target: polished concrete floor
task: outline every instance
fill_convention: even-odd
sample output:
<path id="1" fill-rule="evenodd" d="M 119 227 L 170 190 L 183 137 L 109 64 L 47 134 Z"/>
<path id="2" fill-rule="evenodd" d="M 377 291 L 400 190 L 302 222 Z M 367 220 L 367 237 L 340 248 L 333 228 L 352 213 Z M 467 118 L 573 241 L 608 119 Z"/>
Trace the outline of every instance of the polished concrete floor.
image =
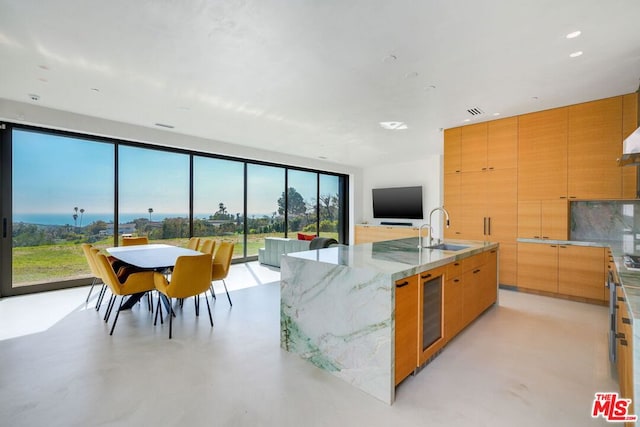
<path id="1" fill-rule="evenodd" d="M 390 407 L 279 348 L 279 271 L 252 263 L 233 266 L 229 281 L 233 303 L 232 309 L 218 286 L 218 299 L 214 306 L 214 328 L 210 327 L 203 301 L 201 316 L 196 318 L 191 300 L 176 315 L 173 340 L 168 340 L 168 325 L 154 327 L 145 304 L 121 315 L 113 336 L 108 336 L 108 328 L 90 304 L 84 305 L 87 288 L 0 299 L 0 426 L 344 426 L 574 426 L 607 425 L 603 420 L 589 417 L 595 392 L 618 390 L 607 360 L 607 308 L 502 290 L 499 302 L 448 345 L 437 359 L 398 387 L 395 403 Z"/>

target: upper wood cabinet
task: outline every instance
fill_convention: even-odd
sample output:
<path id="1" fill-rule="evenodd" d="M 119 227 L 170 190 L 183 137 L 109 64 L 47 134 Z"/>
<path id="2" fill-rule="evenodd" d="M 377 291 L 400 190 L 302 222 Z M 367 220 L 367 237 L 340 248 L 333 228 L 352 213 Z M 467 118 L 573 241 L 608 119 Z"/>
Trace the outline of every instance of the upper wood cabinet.
<path id="1" fill-rule="evenodd" d="M 448 228 L 444 228 L 444 237 L 450 239 L 458 239 L 462 238 L 460 227 L 463 209 L 465 205 L 462 201 L 461 191 L 460 187 L 462 174 L 458 173 L 448 173 L 444 175 L 444 206 L 450 214 L 450 225 Z"/>
<path id="2" fill-rule="evenodd" d="M 462 172 L 473 172 L 487 170 L 487 123 L 480 123 L 461 127 L 461 168 Z"/>
<path id="3" fill-rule="evenodd" d="M 517 167 L 518 135 L 518 117 L 511 117 L 487 122 L 487 168 L 490 170 L 512 169 Z"/>
<path id="4" fill-rule="evenodd" d="M 461 127 L 456 128 L 446 129 L 444 132 L 444 173 L 457 173 L 461 172 Z"/>
<path id="5" fill-rule="evenodd" d="M 518 121 L 518 200 L 538 200 L 567 198 L 567 144 L 568 122 L 568 108 L 565 107 L 519 116 Z"/>
<path id="6" fill-rule="evenodd" d="M 638 126 L 638 93 L 624 95 L 622 98 L 623 107 L 622 114 L 622 138 L 623 140 L 633 132 Z M 637 172 L 638 168 L 629 166 L 630 167 L 622 167 L 622 197 L 626 199 L 637 198 Z"/>
<path id="7" fill-rule="evenodd" d="M 567 187 L 569 198 L 587 199 L 622 198 L 622 174 L 623 168 L 617 164 L 617 159 L 622 155 L 622 97 L 618 96 L 601 100 L 573 105 L 568 108 L 568 145 L 567 168 L 568 172 Z"/>
<path id="8" fill-rule="evenodd" d="M 515 168 L 517 167 L 518 123 L 518 117 L 508 118 L 450 129 L 445 132 L 445 173 L 460 172 L 475 172 Z M 447 160 L 447 153 L 451 153 L 454 157 L 459 147 L 459 166 L 456 165 L 457 158 Z M 455 143 L 459 137 L 459 144 Z M 460 131 L 458 135 L 454 130 Z"/>

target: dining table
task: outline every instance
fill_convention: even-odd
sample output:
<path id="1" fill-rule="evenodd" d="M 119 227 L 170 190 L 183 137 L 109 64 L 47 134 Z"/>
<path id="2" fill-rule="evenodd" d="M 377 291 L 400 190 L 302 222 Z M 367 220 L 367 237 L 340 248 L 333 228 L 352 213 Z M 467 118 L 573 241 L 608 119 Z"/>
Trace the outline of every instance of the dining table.
<path id="1" fill-rule="evenodd" d="M 178 257 L 202 255 L 202 252 L 172 245 L 162 244 L 146 244 L 144 245 L 122 246 L 106 248 L 106 252 L 115 258 L 127 264 L 146 270 L 164 271 L 175 266 Z M 132 295 L 126 300 L 121 309 L 128 309 L 138 302 L 144 293 Z"/>

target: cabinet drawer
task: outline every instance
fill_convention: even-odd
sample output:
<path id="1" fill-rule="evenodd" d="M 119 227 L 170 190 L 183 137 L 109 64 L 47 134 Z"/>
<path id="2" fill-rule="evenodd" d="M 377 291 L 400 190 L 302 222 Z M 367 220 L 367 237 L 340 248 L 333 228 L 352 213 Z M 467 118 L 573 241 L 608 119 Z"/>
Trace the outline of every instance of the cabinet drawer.
<path id="1" fill-rule="evenodd" d="M 464 259 L 459 261 L 455 261 L 449 264 L 447 264 L 446 269 L 447 278 L 448 280 L 459 276 L 463 273 L 463 263 Z"/>

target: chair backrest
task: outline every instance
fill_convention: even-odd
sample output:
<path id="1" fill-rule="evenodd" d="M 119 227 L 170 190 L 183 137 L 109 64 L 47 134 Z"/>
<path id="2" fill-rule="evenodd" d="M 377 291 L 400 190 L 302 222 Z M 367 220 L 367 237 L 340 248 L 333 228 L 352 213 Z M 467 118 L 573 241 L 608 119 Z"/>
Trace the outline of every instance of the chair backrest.
<path id="1" fill-rule="evenodd" d="M 81 245 L 82 249 L 90 269 L 93 276 L 101 279 L 101 272 L 98 266 L 95 261 L 94 257 L 91 252 L 91 250 L 93 247 L 91 244 L 85 243 Z"/>
<path id="2" fill-rule="evenodd" d="M 206 253 L 212 256 L 214 252 L 216 244 L 216 241 L 211 239 L 203 239 L 200 244 L 199 251 L 203 253 Z"/>
<path id="3" fill-rule="evenodd" d="M 213 259 L 212 268 L 212 280 L 221 280 L 225 278 L 228 274 L 232 259 L 233 255 L 234 247 L 234 243 L 222 241 Z"/>
<path id="4" fill-rule="evenodd" d="M 92 248 L 91 251 L 97 266 L 99 267 L 102 274 L 101 277 L 104 283 L 108 285 L 112 293 L 118 295 L 122 294 L 120 290 L 121 286 L 119 281 L 113 268 L 104 254 L 99 253 L 99 250 Z"/>
<path id="5" fill-rule="evenodd" d="M 316 237 L 310 243 L 309 249 L 311 250 L 316 249 L 328 248 L 329 246 L 335 244 L 339 244 L 336 240 L 332 238 Z"/>
<path id="6" fill-rule="evenodd" d="M 171 280 L 167 290 L 167 295 L 172 298 L 186 298 L 191 296 L 198 295 L 208 290 L 211 285 L 211 265 L 212 259 L 210 255 L 202 253 L 202 255 L 186 256 L 180 256 L 177 260 L 171 276 Z"/>
<path id="7" fill-rule="evenodd" d="M 193 250 L 197 250 L 200 240 L 200 238 L 196 237 L 191 237 L 188 242 L 187 244 L 187 248 Z"/>
<path id="8" fill-rule="evenodd" d="M 122 242 L 122 246 L 127 246 L 142 245 L 149 244 L 148 239 L 145 235 L 140 237 L 123 237 Z"/>

